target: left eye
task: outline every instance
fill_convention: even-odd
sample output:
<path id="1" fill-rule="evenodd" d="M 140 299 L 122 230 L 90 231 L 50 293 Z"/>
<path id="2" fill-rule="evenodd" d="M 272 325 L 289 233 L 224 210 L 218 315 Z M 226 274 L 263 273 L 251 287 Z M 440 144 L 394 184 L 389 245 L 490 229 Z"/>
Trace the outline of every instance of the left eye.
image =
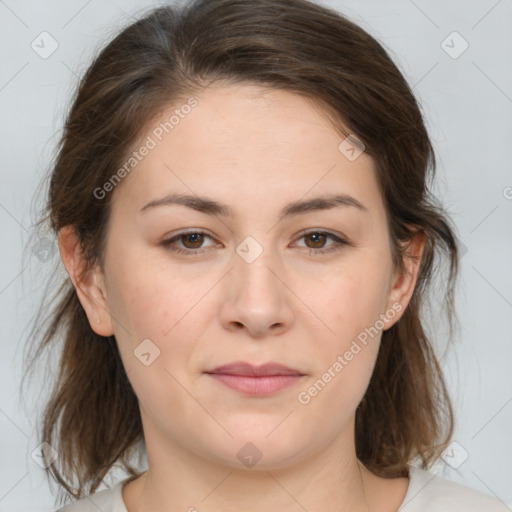
<path id="1" fill-rule="evenodd" d="M 203 245 L 205 238 L 213 239 L 210 235 L 203 231 L 200 230 L 191 232 L 181 233 L 167 240 L 165 240 L 160 244 L 178 253 L 191 254 L 195 254 L 203 252 Z M 339 249 L 345 245 L 350 245 L 347 241 L 331 233 L 320 231 L 311 231 L 303 234 L 299 239 L 310 240 L 313 245 L 305 246 L 309 249 L 317 253 L 324 253 L 334 251 Z M 329 238 L 335 242 L 324 248 L 325 241 Z M 183 248 L 174 246 L 177 242 L 181 243 Z"/>
<path id="2" fill-rule="evenodd" d="M 350 245 L 347 241 L 331 233 L 320 231 L 312 231 L 302 234 L 301 238 L 308 239 L 312 240 L 313 246 L 306 246 L 310 249 L 316 252 L 323 253 L 334 251 L 339 249 L 345 245 Z M 327 239 L 334 240 L 334 243 L 329 246 L 325 247 L 318 247 L 318 244 L 323 245 Z"/>

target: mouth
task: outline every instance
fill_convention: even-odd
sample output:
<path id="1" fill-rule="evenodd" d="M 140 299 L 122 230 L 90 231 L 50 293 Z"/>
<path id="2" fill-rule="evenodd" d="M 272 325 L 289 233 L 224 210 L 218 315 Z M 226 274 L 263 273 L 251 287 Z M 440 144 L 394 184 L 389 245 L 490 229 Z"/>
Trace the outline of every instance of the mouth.
<path id="1" fill-rule="evenodd" d="M 306 375 L 298 370 L 297 370 L 278 363 L 267 363 L 263 365 L 256 366 L 243 362 L 237 362 L 217 367 L 215 369 L 205 372 L 211 378 L 229 388 L 250 396 L 266 396 L 282 390 L 296 383 Z"/>

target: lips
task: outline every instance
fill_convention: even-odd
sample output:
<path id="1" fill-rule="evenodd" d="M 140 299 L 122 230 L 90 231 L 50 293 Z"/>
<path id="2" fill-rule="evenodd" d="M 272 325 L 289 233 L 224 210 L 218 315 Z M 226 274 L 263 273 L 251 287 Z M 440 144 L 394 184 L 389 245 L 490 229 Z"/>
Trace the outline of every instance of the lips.
<path id="1" fill-rule="evenodd" d="M 217 367 L 211 371 L 205 372 L 210 378 L 226 387 L 248 396 L 253 397 L 267 397 L 272 396 L 288 387 L 295 385 L 302 380 L 305 374 L 297 370 L 278 363 L 270 362 L 259 366 L 255 366 L 249 363 L 239 361 Z"/>
<path id="2" fill-rule="evenodd" d="M 253 365 L 249 363 L 237 361 L 232 363 L 216 367 L 212 370 L 205 372 L 211 374 L 238 375 L 236 376 L 256 377 L 283 376 L 302 376 L 304 374 L 297 370 L 278 363 L 271 362 L 258 366 Z"/>

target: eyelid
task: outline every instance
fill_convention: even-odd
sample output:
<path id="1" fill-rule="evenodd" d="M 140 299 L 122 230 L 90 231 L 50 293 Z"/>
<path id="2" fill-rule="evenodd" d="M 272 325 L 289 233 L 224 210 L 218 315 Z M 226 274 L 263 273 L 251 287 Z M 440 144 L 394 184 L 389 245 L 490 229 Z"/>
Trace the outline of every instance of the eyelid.
<path id="1" fill-rule="evenodd" d="M 171 234 L 171 235 L 162 240 L 161 245 L 166 246 L 170 246 L 170 244 L 178 240 L 183 236 L 190 234 L 199 234 L 204 235 L 214 240 L 216 239 L 212 234 L 205 230 L 200 228 L 189 228 L 180 231 L 175 234 Z M 202 250 L 203 248 L 198 249 L 176 250 L 176 252 L 183 252 L 192 253 L 197 252 Z"/>
<path id="2" fill-rule="evenodd" d="M 313 233 L 320 233 L 343 239 L 348 241 L 347 237 L 341 233 L 329 229 L 318 227 L 316 228 L 307 228 L 302 230 L 298 232 L 296 236 L 297 238 Z"/>

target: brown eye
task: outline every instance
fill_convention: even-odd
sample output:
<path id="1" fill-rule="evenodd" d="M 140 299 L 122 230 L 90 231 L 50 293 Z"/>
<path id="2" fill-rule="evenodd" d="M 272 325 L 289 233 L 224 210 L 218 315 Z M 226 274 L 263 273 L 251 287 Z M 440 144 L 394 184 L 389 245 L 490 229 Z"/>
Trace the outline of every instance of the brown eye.
<path id="1" fill-rule="evenodd" d="M 305 240 L 309 240 L 308 239 L 312 240 L 312 245 L 306 245 L 310 248 L 314 249 L 318 249 L 323 248 L 324 245 L 327 239 L 326 234 L 319 232 L 314 232 L 308 234 L 304 236 Z"/>
<path id="2" fill-rule="evenodd" d="M 310 249 L 310 254 L 322 254 L 336 251 L 341 249 L 345 246 L 353 245 L 346 240 L 339 237 L 331 233 L 317 230 L 317 231 L 302 232 L 300 239 L 304 239 L 305 243 L 304 248 Z M 329 240 L 333 241 L 329 245 L 325 245 Z"/>
<path id="3" fill-rule="evenodd" d="M 213 240 L 211 236 L 205 232 L 201 231 L 191 231 L 189 232 L 182 232 L 167 240 L 161 242 L 162 246 L 177 253 L 194 255 L 204 251 L 209 247 L 204 245 L 207 239 Z"/>
<path id="4" fill-rule="evenodd" d="M 180 236 L 182 243 L 186 248 L 191 249 L 196 249 L 200 248 L 204 241 L 204 235 L 201 233 L 189 233 Z M 188 244 L 190 240 L 190 245 Z"/>

